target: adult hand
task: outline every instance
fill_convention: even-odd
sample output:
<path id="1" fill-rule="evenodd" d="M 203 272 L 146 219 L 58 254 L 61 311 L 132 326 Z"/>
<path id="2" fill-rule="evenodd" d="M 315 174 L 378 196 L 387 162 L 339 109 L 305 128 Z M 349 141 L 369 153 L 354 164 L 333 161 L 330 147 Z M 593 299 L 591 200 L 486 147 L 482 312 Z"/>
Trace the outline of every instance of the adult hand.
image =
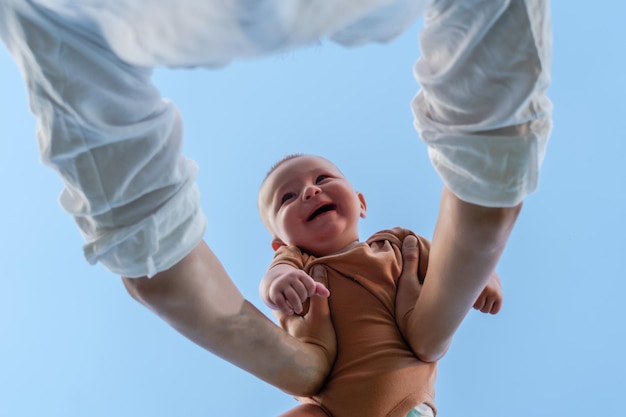
<path id="1" fill-rule="evenodd" d="M 317 296 L 308 298 L 303 305 L 303 310 L 301 314 L 294 315 L 286 314 L 276 311 L 273 312 L 280 322 L 282 327 L 291 335 L 302 341 L 319 348 L 327 360 L 328 367 L 326 372 L 330 372 L 330 368 L 334 362 L 337 350 L 337 346 L 336 337 L 330 314 L 329 298 Z M 327 270 L 322 265 L 315 265 L 311 271 L 312 278 L 317 282 L 328 288 Z"/>
<path id="2" fill-rule="evenodd" d="M 422 289 L 422 285 L 419 280 L 418 275 L 418 270 L 420 258 L 420 254 L 417 237 L 410 235 L 404 239 L 402 247 L 403 267 L 397 286 L 395 309 L 395 314 L 396 322 L 401 332 L 405 338 L 408 331 L 408 318 L 414 309 Z"/>

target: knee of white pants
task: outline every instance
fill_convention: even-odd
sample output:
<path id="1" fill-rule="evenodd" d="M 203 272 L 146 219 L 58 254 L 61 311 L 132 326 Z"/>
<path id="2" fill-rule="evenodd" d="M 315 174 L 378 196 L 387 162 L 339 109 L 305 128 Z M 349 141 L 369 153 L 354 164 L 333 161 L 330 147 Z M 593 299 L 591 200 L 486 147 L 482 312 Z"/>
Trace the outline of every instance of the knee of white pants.
<path id="1" fill-rule="evenodd" d="M 472 134 L 452 134 L 430 135 L 427 141 L 430 160 L 446 186 L 461 200 L 486 207 L 512 207 L 517 205 L 529 194 L 535 191 L 538 185 L 540 168 L 543 160 L 551 126 L 550 118 L 528 124 L 492 132 L 479 132 Z"/>
<path id="2" fill-rule="evenodd" d="M 150 81 L 151 69 L 128 66 L 111 53 L 92 26 L 72 18 L 65 20 L 27 2 L 0 4 L 0 34 L 19 64 L 29 87 L 31 108 L 38 121 L 38 136 L 42 162 L 58 172 L 66 185 L 59 203 L 74 217 L 86 242 L 85 255 L 92 264 L 99 261 L 114 272 L 127 277 L 150 276 L 175 264 L 201 241 L 207 221 L 200 209 L 200 198 L 195 179 L 198 167 L 182 156 L 182 123 L 174 105 L 162 99 Z"/>
<path id="3" fill-rule="evenodd" d="M 551 46 L 551 36 L 547 6 L 540 8 L 530 8 L 526 5 L 534 1 L 474 0 L 462 2 L 440 1 L 426 13 L 425 26 L 420 36 L 422 55 L 415 66 L 415 75 L 422 89 L 422 120 L 429 118 L 432 124 L 459 131 L 482 131 L 523 124 L 542 117 L 546 107 L 545 93 L 549 85 Z"/>
<path id="4" fill-rule="evenodd" d="M 551 128 L 551 116 L 552 106 L 546 94 L 549 83 L 551 43 L 548 2 L 543 0 L 470 0 L 462 2 L 440 0 L 426 12 L 424 30 L 421 36 L 422 56 L 415 66 L 415 75 L 422 88 L 413 102 L 416 128 L 428 146 L 431 160 L 446 185 L 462 200 L 486 206 L 514 206 L 537 187 L 539 170 Z"/>
<path id="5" fill-rule="evenodd" d="M 164 205 L 148 217 L 133 225 L 104 231 L 84 246 L 84 255 L 92 265 L 99 261 L 112 272 L 122 276 L 132 278 L 146 276 L 150 277 L 175 265 L 195 248 L 201 241 L 207 225 L 206 219 L 200 208 L 200 194 L 196 183 L 192 182 L 179 191 Z"/>

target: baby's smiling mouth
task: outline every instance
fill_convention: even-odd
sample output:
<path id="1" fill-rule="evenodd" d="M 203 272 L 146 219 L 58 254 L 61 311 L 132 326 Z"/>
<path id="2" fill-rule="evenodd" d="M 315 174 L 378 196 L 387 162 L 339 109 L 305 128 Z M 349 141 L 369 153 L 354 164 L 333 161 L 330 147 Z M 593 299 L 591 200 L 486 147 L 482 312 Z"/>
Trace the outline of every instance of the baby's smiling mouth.
<path id="1" fill-rule="evenodd" d="M 329 211 L 335 210 L 337 205 L 333 204 L 325 204 L 314 211 L 307 219 L 307 221 L 311 221 L 317 217 L 318 216 Z"/>

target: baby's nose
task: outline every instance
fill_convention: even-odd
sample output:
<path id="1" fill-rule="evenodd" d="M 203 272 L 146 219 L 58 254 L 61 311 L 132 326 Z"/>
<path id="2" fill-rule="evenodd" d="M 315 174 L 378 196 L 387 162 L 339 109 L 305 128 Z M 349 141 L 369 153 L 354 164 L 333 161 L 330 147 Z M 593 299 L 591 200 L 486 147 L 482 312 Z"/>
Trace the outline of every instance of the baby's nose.
<path id="1" fill-rule="evenodd" d="M 321 190 L 318 186 L 312 185 L 306 187 L 304 192 L 303 194 L 305 201 L 321 192 Z"/>

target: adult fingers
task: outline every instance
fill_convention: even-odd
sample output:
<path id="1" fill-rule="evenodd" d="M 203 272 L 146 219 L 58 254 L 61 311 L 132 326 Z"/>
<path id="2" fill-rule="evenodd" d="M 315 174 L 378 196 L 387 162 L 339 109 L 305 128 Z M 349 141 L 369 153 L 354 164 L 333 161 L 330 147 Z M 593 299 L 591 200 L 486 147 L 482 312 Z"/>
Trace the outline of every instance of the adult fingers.
<path id="1" fill-rule="evenodd" d="M 401 277 L 406 277 L 408 276 L 417 279 L 418 277 L 419 255 L 419 251 L 417 238 L 412 235 L 408 235 L 404 240 L 402 246 L 403 267 Z"/>
<path id="2" fill-rule="evenodd" d="M 418 278 L 419 254 L 418 242 L 415 236 L 410 235 L 405 238 L 402 246 L 403 268 L 397 284 L 396 303 L 396 321 L 403 332 L 406 325 L 406 320 L 415 307 L 415 304 L 419 296 L 421 289 L 421 285 Z"/>
<path id="3" fill-rule="evenodd" d="M 322 265 L 317 265 L 312 268 L 310 273 L 315 282 L 320 284 L 327 288 L 328 288 L 328 281 L 326 269 Z M 303 309 L 301 315 L 306 315 L 310 307 L 312 301 L 310 298 L 303 304 Z M 328 303 L 326 302 L 324 303 L 313 303 L 317 306 L 324 309 L 324 304 L 328 309 Z M 318 296 L 314 298 L 319 298 Z"/>
<path id="4" fill-rule="evenodd" d="M 329 363 L 333 363 L 336 353 L 336 337 L 331 317 L 329 302 L 329 298 L 325 297 L 311 297 L 305 302 L 303 312 L 300 316 L 302 323 L 307 330 L 307 339 L 323 348 L 328 359 Z M 322 265 L 317 265 L 311 271 L 311 275 L 315 281 L 327 288 L 329 284 L 326 270 Z"/>

